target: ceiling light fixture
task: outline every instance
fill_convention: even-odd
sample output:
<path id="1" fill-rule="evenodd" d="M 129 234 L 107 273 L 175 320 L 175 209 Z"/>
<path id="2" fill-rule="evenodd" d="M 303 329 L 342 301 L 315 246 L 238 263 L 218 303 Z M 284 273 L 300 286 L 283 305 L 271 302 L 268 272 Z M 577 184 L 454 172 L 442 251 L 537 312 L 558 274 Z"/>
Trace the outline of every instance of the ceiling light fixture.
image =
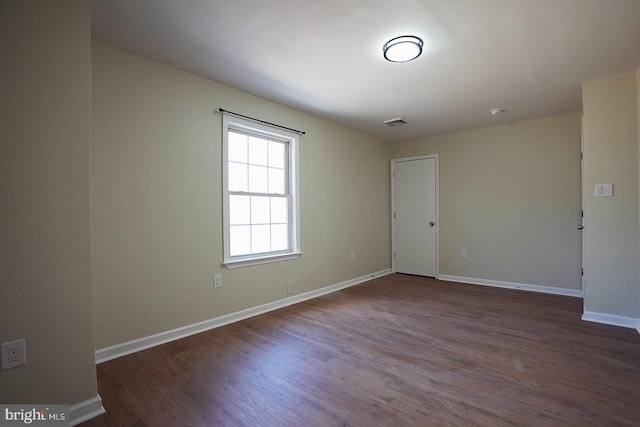
<path id="1" fill-rule="evenodd" d="M 490 110 L 490 114 L 493 115 L 499 115 L 506 111 L 505 109 L 501 108 L 494 108 Z"/>
<path id="2" fill-rule="evenodd" d="M 391 62 L 402 63 L 410 61 L 415 59 L 421 55 L 423 46 L 423 40 L 418 37 L 409 35 L 405 35 L 391 39 L 383 47 L 384 58 Z"/>

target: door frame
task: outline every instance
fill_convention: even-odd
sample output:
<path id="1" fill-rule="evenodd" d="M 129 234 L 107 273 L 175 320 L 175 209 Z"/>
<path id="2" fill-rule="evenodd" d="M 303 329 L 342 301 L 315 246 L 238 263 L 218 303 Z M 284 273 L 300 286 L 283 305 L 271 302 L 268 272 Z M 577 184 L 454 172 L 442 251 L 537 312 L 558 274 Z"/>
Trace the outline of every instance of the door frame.
<path id="1" fill-rule="evenodd" d="M 392 273 L 396 273 L 396 256 L 395 258 L 396 249 L 395 199 L 395 168 L 397 163 L 416 160 L 435 159 L 435 278 L 439 279 L 439 228 L 440 224 L 439 219 L 439 154 L 432 154 L 415 156 L 391 159 L 391 232 L 392 246 L 391 251 L 392 269 Z"/>
<path id="2" fill-rule="evenodd" d="M 581 289 L 583 301 L 586 300 L 585 275 L 586 248 L 585 241 L 585 234 L 584 230 L 585 224 L 585 219 L 584 215 L 585 211 L 586 189 L 586 185 L 584 169 L 584 116 L 581 116 L 581 123 L 580 146 L 580 162 L 581 184 L 581 208 L 580 225 L 579 223 L 581 238 Z"/>

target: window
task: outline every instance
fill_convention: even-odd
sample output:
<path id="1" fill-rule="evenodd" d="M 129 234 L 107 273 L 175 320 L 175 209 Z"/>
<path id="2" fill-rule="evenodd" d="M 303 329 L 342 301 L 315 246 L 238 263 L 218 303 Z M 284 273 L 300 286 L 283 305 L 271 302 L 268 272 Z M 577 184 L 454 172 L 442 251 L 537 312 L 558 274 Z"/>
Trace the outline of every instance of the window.
<path id="1" fill-rule="evenodd" d="M 231 268 L 297 258 L 300 254 L 298 218 L 297 180 L 297 155 L 298 135 L 263 125 L 225 115 L 223 119 L 223 192 L 224 224 L 224 265 Z"/>

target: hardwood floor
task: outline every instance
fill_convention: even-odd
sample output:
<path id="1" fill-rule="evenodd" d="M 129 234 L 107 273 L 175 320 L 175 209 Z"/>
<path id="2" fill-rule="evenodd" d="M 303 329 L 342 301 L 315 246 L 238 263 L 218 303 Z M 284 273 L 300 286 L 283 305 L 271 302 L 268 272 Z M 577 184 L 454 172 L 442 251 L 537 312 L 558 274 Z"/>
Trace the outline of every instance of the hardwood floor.
<path id="1" fill-rule="evenodd" d="M 98 385 L 107 413 L 81 425 L 86 426 L 556 426 L 638 426 L 640 422 L 640 335 L 637 331 L 581 321 L 582 299 L 460 284 L 402 275 L 392 275 L 302 303 L 98 365 Z"/>

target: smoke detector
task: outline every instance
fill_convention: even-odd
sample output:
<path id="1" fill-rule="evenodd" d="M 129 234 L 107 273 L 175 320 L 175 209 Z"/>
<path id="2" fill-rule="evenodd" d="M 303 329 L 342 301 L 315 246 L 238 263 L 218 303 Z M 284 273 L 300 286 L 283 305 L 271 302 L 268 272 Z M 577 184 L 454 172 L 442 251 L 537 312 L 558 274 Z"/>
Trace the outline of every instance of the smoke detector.
<path id="1" fill-rule="evenodd" d="M 394 127 L 400 126 L 404 125 L 408 123 L 404 118 L 400 117 L 396 118 L 383 121 L 383 123 L 389 126 Z"/>

